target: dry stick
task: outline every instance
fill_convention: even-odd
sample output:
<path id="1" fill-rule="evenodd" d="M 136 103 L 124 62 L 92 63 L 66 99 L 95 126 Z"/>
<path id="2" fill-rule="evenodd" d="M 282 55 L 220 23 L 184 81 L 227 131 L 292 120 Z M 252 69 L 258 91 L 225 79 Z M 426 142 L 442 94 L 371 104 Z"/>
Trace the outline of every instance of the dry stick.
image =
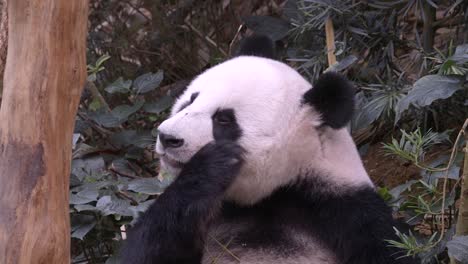
<path id="1" fill-rule="evenodd" d="M 464 161 L 463 174 L 457 182 L 463 181 L 461 188 L 460 203 L 457 222 L 456 229 L 456 235 L 461 236 L 468 235 L 468 131 L 466 130 L 467 122 L 465 122 L 464 129 L 460 130 L 464 132 L 465 142 L 465 146 L 463 150 L 465 154 L 464 155 Z M 461 263 L 451 256 L 450 261 L 451 264 L 456 264 Z"/>
<path id="2" fill-rule="evenodd" d="M 232 51 L 233 45 L 236 41 L 238 38 L 240 34 L 240 33 L 244 27 L 244 24 L 241 24 L 238 28 L 238 29 L 235 35 L 229 44 L 229 51 L 228 51 L 230 56 L 232 56 Z"/>
<path id="3" fill-rule="evenodd" d="M 460 178 L 463 182 L 461 189 L 461 200 L 456 230 L 456 235 L 468 235 L 468 131 L 466 130 L 464 131 L 465 137 L 465 145 L 464 150 L 465 154 L 464 161 L 463 174 L 461 178 Z M 464 211 L 463 208 L 467 208 Z"/>
<path id="4" fill-rule="evenodd" d="M 215 238 L 213 236 L 209 235 L 211 239 L 212 239 L 224 250 L 235 259 L 240 262 L 241 262 L 240 258 L 238 257 L 232 252 L 227 248 L 228 247 L 224 245 L 219 241 Z"/>
<path id="5" fill-rule="evenodd" d="M 186 25 L 202 39 L 203 39 L 209 44 L 218 50 L 223 56 L 227 57 L 228 55 L 218 44 L 207 35 L 204 35 L 203 33 L 190 23 L 188 19 L 187 19 L 184 21 Z"/>
<path id="6" fill-rule="evenodd" d="M 336 57 L 334 53 L 335 51 L 335 40 L 333 24 L 331 17 L 328 17 L 325 24 L 326 41 L 327 51 L 328 63 L 329 67 L 335 64 L 336 62 Z"/>
<path id="7" fill-rule="evenodd" d="M 468 126 L 468 119 L 466 119 L 463 126 L 462 127 L 458 134 L 455 142 L 454 143 L 448 164 L 446 168 L 446 171 L 444 176 L 444 180 L 442 197 L 441 218 L 441 234 L 439 238 L 436 243 L 433 244 L 436 245 L 441 242 L 444 236 L 445 227 L 445 223 L 444 219 L 445 215 L 445 206 L 446 194 L 446 190 L 448 179 L 449 170 L 453 163 L 455 158 L 455 154 L 456 154 L 458 148 L 457 147 L 460 140 L 462 136 L 465 132 Z"/>

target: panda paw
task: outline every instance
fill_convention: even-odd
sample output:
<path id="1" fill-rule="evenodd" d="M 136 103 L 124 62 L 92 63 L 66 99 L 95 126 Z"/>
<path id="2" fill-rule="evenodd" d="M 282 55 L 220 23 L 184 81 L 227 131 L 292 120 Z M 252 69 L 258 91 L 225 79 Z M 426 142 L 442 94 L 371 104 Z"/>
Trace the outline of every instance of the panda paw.
<path id="1" fill-rule="evenodd" d="M 220 142 L 213 142 L 209 143 L 200 149 L 183 168 L 180 176 L 200 180 L 205 185 L 215 184 L 227 188 L 227 187 L 238 173 L 242 165 L 244 149 L 234 142 L 222 141 Z"/>

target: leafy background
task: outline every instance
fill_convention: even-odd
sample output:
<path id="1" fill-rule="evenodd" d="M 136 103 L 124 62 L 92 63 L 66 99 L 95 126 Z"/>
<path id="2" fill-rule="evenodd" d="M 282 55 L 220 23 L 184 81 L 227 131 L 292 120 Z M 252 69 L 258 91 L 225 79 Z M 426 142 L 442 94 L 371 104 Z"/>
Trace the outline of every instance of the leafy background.
<path id="1" fill-rule="evenodd" d="M 325 70 L 335 70 L 347 75 L 358 87 L 356 113 L 350 128 L 366 167 L 381 195 L 394 210 L 394 216 L 408 224 L 407 230 L 396 230 L 400 241 L 388 241 L 389 245 L 397 247 L 409 255 L 419 255 L 424 263 L 449 263 L 448 256 L 467 263 L 468 241 L 467 236 L 454 236 L 460 186 L 463 139 L 456 141 L 457 135 L 468 113 L 468 2 L 460 0 L 335 1 L 331 0 L 205 0 L 166 0 L 162 1 L 140 0 L 92 0 L 89 20 L 88 57 L 88 81 L 82 96 L 73 138 L 73 158 L 70 179 L 70 206 L 73 263 L 117 263 L 116 252 L 128 226 L 171 182 L 171 176 L 159 172 L 159 162 L 153 151 L 157 125 L 165 118 L 172 103 L 194 76 L 206 69 L 229 58 L 243 37 L 254 32 L 268 35 L 276 41 L 281 58 L 312 82 Z M 329 17 L 334 24 L 337 64 L 328 66 L 324 24 Z"/>

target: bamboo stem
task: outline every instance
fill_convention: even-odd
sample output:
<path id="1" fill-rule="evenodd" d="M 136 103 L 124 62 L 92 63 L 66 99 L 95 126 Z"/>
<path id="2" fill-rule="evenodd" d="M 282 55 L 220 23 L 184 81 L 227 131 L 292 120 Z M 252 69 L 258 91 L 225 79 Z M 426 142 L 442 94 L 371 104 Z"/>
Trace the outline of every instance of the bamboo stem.
<path id="1" fill-rule="evenodd" d="M 335 40 L 333 22 L 331 18 L 332 17 L 328 17 L 325 24 L 326 42 L 327 50 L 327 54 L 329 67 L 336 63 L 336 58 L 335 53 L 334 53 L 336 49 L 335 46 Z"/>

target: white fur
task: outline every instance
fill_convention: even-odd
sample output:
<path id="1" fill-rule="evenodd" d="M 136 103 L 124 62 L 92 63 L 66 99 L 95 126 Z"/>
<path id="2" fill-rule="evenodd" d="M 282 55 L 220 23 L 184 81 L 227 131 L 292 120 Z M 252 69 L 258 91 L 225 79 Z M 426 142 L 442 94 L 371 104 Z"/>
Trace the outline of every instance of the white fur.
<path id="1" fill-rule="evenodd" d="M 318 173 L 328 176 L 324 180 L 330 183 L 330 190 L 338 192 L 348 187 L 367 185 L 372 185 L 349 133 L 344 129 L 318 128 L 322 122 L 319 114 L 312 107 L 302 104 L 302 96 L 312 86 L 292 68 L 280 62 L 258 57 L 242 56 L 220 64 L 208 70 L 196 78 L 174 105 L 171 117 L 160 125 L 159 131 L 184 139 L 185 143 L 181 148 L 164 150 L 158 139 L 156 151 L 162 156 L 182 162 L 186 162 L 203 146 L 214 139 L 212 132 L 212 116 L 218 108 L 233 108 L 242 133 L 239 144 L 247 150 L 246 161 L 239 175 L 226 194 L 226 198 L 244 204 L 252 204 L 267 196 L 279 186 L 289 183 L 298 177 L 312 177 Z M 182 104 L 190 101 L 191 95 L 196 92 L 200 93 L 193 103 L 178 113 Z M 168 165 L 163 158 L 161 166 L 169 172 L 177 175 L 179 170 Z"/>

